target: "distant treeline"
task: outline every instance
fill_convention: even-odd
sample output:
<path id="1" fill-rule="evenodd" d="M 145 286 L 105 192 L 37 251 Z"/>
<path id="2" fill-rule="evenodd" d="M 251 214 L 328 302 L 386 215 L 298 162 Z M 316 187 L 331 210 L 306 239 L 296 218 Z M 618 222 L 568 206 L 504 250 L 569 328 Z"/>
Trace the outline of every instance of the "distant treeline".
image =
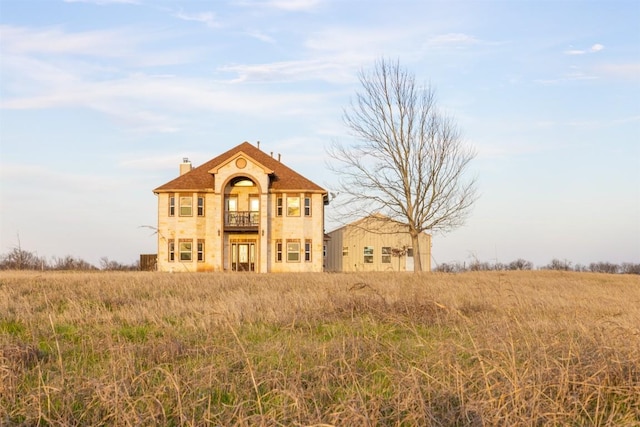
<path id="1" fill-rule="evenodd" d="M 588 265 L 574 264 L 566 260 L 553 259 L 549 264 L 535 269 L 532 262 L 522 259 L 518 259 L 509 263 L 496 262 L 492 263 L 475 260 L 468 263 L 464 262 L 442 263 L 437 265 L 434 271 L 452 273 L 472 271 L 496 271 L 519 270 L 550 270 L 607 273 L 612 274 L 640 274 L 640 263 L 628 263 L 616 264 L 608 262 L 595 262 Z M 133 271 L 140 270 L 139 260 L 129 265 L 110 260 L 106 257 L 101 258 L 99 267 L 79 258 L 68 255 L 64 257 L 54 257 L 49 260 L 32 252 L 17 247 L 0 256 L 0 270 L 78 270 L 87 271 L 94 270 L 117 271 Z"/>
<path id="2" fill-rule="evenodd" d="M 82 259 L 68 255 L 64 257 L 54 257 L 48 260 L 44 257 L 39 256 L 35 253 L 17 247 L 6 253 L 0 256 L 0 270 L 67 270 L 86 271 L 97 270 L 130 271 L 139 270 L 139 261 L 129 264 L 125 264 L 110 260 L 106 257 L 101 258 L 99 267 L 96 266 Z"/>
<path id="3" fill-rule="evenodd" d="M 617 274 L 640 274 L 640 263 L 626 263 L 618 264 L 607 262 L 593 262 L 588 265 L 578 264 L 573 265 L 570 261 L 565 260 L 553 259 L 549 264 L 536 268 L 541 270 L 572 271 Z M 496 263 L 482 262 L 477 260 L 467 263 L 462 263 L 458 262 L 438 264 L 434 271 L 455 273 L 456 272 L 479 271 L 496 271 L 519 270 L 535 270 L 534 266 L 532 262 L 522 259 L 518 259 L 509 263 L 494 262 Z"/>

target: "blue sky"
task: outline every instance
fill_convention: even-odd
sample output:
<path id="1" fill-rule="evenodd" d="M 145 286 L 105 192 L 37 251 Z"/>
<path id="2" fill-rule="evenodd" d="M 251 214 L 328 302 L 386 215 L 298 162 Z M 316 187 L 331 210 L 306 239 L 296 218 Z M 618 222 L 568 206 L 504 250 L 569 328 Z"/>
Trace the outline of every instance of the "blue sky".
<path id="1" fill-rule="evenodd" d="M 130 264 L 142 253 L 155 253 L 155 237 L 145 225 L 156 224 L 156 198 L 151 190 L 177 176 L 180 159 L 188 156 L 196 166 L 244 141 L 260 141 L 263 151 L 281 153 L 283 162 L 330 191 L 336 180 L 325 167 L 325 149 L 333 140 L 349 144 L 350 138 L 340 116 L 358 87 L 357 72 L 381 57 L 397 59 L 421 81 L 430 82 L 437 91 L 439 107 L 456 118 L 466 142 L 478 151 L 471 172 L 478 177 L 480 197 L 465 227 L 433 238 L 433 262 L 511 261 L 521 257 L 541 266 L 556 258 L 584 264 L 597 261 L 640 262 L 640 55 L 640 1 L 438 1 L 274 0 L 184 1 L 138 0 L 0 0 L 0 254 L 20 245 L 45 257 L 73 255 L 98 265 L 101 256 Z M 328 220 L 327 231 L 337 226 Z"/>

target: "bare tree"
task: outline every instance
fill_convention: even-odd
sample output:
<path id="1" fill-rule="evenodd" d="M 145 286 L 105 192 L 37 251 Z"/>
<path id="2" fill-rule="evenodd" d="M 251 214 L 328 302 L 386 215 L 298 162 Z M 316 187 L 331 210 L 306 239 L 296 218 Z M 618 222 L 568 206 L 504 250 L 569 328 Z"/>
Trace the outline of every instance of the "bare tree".
<path id="1" fill-rule="evenodd" d="M 416 84 L 415 77 L 400 66 L 399 62 L 390 62 L 383 59 L 377 61 L 370 72 L 363 71 L 358 75 L 362 88 L 342 117 L 357 141 L 352 145 L 333 144 L 328 153 L 332 161 L 328 167 L 340 177 L 337 190 L 340 197 L 332 202 L 342 217 L 366 215 L 379 212 L 408 225 L 415 256 L 414 271 L 422 271 L 418 236 L 424 232 L 446 232 L 462 225 L 477 197 L 475 179 L 466 179 L 465 173 L 470 162 L 475 156 L 475 152 L 464 145 L 458 128 L 452 119 L 438 111 L 434 91 L 430 85 L 420 86 Z"/>

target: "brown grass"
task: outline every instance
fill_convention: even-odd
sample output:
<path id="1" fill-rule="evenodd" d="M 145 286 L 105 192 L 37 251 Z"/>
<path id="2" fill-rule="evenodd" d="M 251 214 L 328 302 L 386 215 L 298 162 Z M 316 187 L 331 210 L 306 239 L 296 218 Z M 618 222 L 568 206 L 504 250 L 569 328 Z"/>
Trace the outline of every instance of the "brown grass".
<path id="1" fill-rule="evenodd" d="M 459 426 L 640 425 L 640 277 L 568 272 L 491 272 L 456 274 L 296 274 L 284 275 L 121 273 L 1 273 L 0 278 L 0 425 L 247 425 L 273 426 L 330 425 Z"/>

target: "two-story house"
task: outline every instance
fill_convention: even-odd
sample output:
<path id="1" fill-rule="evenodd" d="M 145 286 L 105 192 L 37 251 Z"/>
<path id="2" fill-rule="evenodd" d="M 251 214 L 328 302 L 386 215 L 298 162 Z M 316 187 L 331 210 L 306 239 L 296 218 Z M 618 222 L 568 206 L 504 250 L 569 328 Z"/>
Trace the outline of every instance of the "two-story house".
<path id="1" fill-rule="evenodd" d="M 180 166 L 180 176 L 153 190 L 158 198 L 158 237 L 157 270 L 162 271 L 239 271 L 272 272 L 319 272 L 323 270 L 324 208 L 328 201 L 326 190 L 284 165 L 280 160 L 249 143 L 245 142 L 195 168 L 186 158 Z"/>

